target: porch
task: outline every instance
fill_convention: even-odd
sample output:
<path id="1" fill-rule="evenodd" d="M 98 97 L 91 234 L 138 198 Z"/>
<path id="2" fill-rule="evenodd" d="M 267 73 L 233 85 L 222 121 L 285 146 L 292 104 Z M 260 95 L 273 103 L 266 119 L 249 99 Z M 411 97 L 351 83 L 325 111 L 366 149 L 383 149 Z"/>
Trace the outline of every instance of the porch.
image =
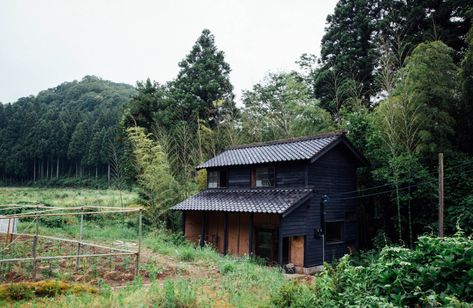
<path id="1" fill-rule="evenodd" d="M 265 259 L 268 264 L 278 264 L 282 265 L 290 263 L 294 264 L 297 269 L 302 269 L 304 265 L 305 235 L 286 237 L 280 237 L 281 215 L 272 213 L 242 213 L 214 211 L 183 211 L 183 231 L 186 239 L 200 246 L 207 245 L 211 245 L 219 252 L 224 255 L 228 254 L 237 256 L 250 255 L 254 255 Z"/>

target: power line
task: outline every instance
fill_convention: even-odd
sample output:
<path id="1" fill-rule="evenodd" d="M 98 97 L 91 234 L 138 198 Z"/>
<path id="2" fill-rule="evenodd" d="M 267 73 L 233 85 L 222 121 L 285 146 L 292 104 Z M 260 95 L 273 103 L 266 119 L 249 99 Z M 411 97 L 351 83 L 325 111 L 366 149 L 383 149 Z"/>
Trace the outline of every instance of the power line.
<path id="1" fill-rule="evenodd" d="M 332 197 L 337 195 L 339 194 L 330 195 L 328 196 L 332 199 L 337 200 L 346 200 L 362 198 L 390 193 L 396 191 L 396 187 L 393 189 L 387 190 L 379 192 L 364 195 L 349 197 L 344 197 L 342 198 Z M 437 180 L 438 179 L 427 181 L 426 181 L 416 184 L 414 184 L 399 188 L 397 190 L 400 191 L 425 185 L 428 184 L 433 184 L 438 181 Z M 455 174 L 450 174 L 449 176 L 445 176 L 444 179 L 450 178 L 456 176 Z M 469 169 L 463 171 L 467 173 L 473 172 L 473 168 Z M 354 191 L 353 193 L 357 192 L 358 191 Z"/>
<path id="2" fill-rule="evenodd" d="M 380 185 L 366 188 L 365 189 L 357 190 L 350 191 L 333 194 L 332 196 L 345 195 L 355 193 L 359 193 L 367 191 L 388 186 L 392 186 L 392 184 L 384 184 Z M 445 173 L 454 169 L 455 169 L 473 164 L 473 160 L 469 162 L 465 162 L 455 165 L 449 167 L 444 170 Z M 433 172 L 429 172 L 429 175 L 435 175 L 437 171 L 431 171 Z M 415 184 L 409 186 L 411 186 L 411 187 Z"/>

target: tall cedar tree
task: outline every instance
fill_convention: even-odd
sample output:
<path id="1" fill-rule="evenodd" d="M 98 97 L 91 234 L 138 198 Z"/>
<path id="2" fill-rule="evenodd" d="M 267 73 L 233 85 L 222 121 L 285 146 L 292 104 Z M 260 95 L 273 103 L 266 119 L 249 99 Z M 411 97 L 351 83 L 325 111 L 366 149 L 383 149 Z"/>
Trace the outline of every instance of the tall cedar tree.
<path id="1" fill-rule="evenodd" d="M 224 52 L 217 49 L 214 36 L 209 30 L 204 29 L 189 54 L 179 64 L 180 70 L 175 81 L 172 82 L 172 95 L 177 105 L 175 109 L 177 113 L 177 119 L 197 124 L 197 117 L 207 122 L 209 126 L 213 128 L 217 126 L 225 114 L 232 112 L 235 107 L 233 89 L 229 76 L 231 70 L 229 64 L 225 62 L 224 56 Z M 216 103 L 221 101 L 221 105 Z"/>
<path id="2" fill-rule="evenodd" d="M 313 75 L 314 91 L 315 96 L 320 99 L 323 106 L 333 113 L 337 113 L 333 106 L 335 100 L 340 101 L 340 91 L 335 91 L 334 88 L 343 87 L 346 81 L 352 79 L 360 83 L 365 104 L 369 106 L 370 97 L 379 92 L 378 86 L 374 81 L 379 69 L 380 57 L 384 51 L 383 45 L 388 44 L 391 52 L 397 53 L 399 65 L 403 64 L 404 60 L 419 43 L 430 40 L 441 40 L 455 51 L 453 55 L 455 63 L 459 63 L 465 52 L 467 45 L 464 39 L 471 25 L 467 12 L 472 6 L 471 0 L 451 0 L 447 1 L 431 0 L 405 0 L 401 1 L 381 0 L 342 0 L 337 3 L 334 14 L 328 16 L 326 32 L 322 40 L 320 67 Z M 350 103 L 341 97 L 344 103 Z"/>
<path id="3" fill-rule="evenodd" d="M 459 107 L 458 105 L 456 116 L 458 123 L 456 130 L 457 141 L 459 148 L 473 155 L 473 116 L 472 118 L 473 112 L 473 26 L 467 38 L 469 46 L 461 65 L 460 77 L 461 97 Z"/>

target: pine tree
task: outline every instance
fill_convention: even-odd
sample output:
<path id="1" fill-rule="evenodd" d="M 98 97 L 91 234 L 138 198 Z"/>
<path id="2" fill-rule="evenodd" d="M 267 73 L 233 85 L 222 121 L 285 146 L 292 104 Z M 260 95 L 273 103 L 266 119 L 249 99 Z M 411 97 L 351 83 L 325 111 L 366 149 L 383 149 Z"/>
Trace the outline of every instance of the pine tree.
<path id="1" fill-rule="evenodd" d="M 179 64 L 180 70 L 176 79 L 172 84 L 172 95 L 177 107 L 175 115 L 176 119 L 196 123 L 197 118 L 205 120 L 212 129 L 220 122 L 223 115 L 235 109 L 233 90 L 233 86 L 230 82 L 229 75 L 231 70 L 229 64 L 225 62 L 223 51 L 217 49 L 214 36 L 209 30 L 204 29 L 188 55 Z M 221 106 L 216 104 L 217 100 L 224 102 Z"/>

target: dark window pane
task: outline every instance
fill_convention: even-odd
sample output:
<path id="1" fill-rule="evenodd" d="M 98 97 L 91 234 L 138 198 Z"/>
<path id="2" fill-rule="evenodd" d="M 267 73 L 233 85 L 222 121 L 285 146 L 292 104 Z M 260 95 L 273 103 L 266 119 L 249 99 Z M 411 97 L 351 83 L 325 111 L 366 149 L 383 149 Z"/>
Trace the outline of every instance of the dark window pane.
<path id="1" fill-rule="evenodd" d="M 327 242 L 331 242 L 342 241 L 343 229 L 343 222 L 327 222 L 326 225 L 326 231 L 325 238 Z"/>
<path id="2" fill-rule="evenodd" d="M 220 171 L 219 187 L 227 187 L 227 175 L 226 171 Z"/>

